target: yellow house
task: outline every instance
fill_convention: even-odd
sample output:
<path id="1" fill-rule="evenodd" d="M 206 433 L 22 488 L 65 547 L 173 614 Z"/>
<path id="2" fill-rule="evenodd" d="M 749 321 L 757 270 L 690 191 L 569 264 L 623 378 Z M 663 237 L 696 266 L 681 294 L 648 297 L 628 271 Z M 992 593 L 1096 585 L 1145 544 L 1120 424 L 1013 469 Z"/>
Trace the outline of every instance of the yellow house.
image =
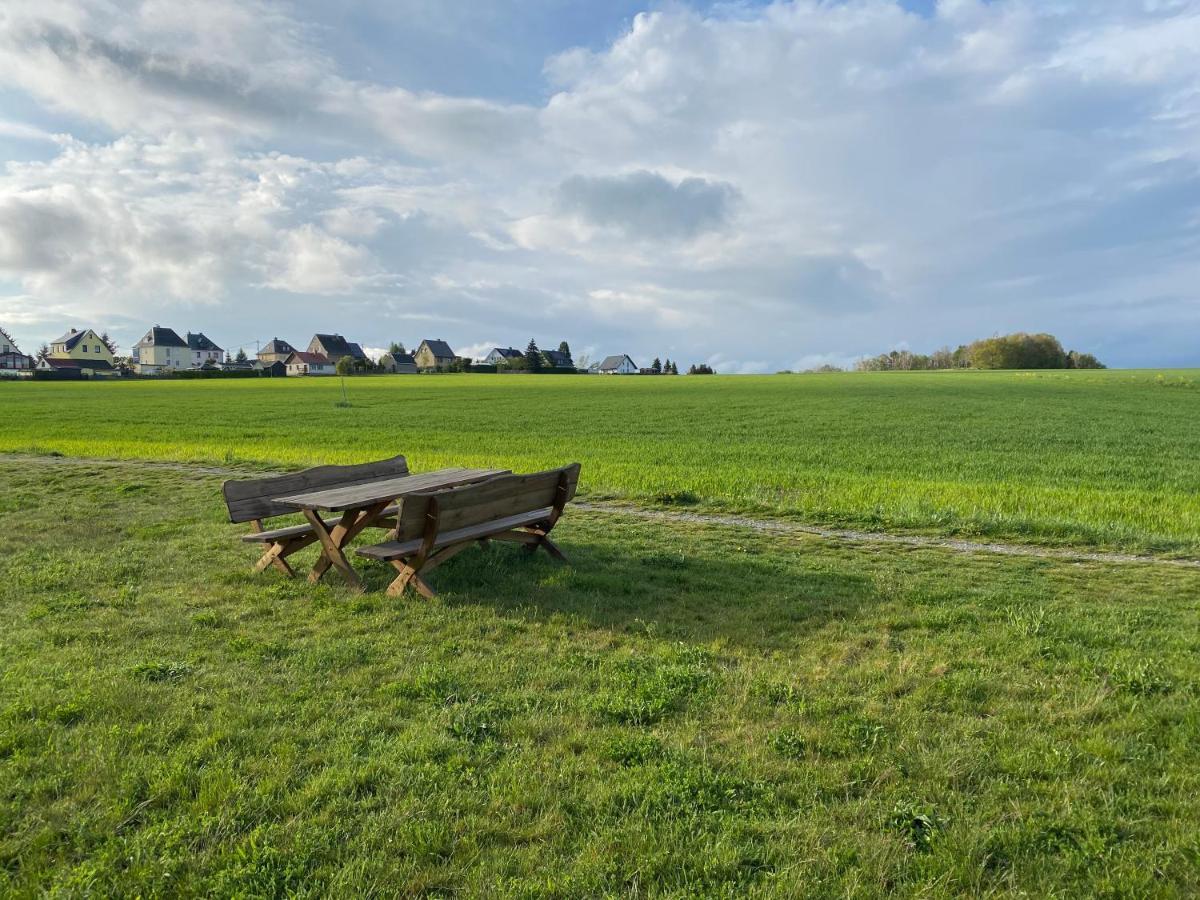
<path id="1" fill-rule="evenodd" d="M 51 344 L 48 359 L 54 361 L 42 367 L 59 369 L 74 368 L 82 370 L 86 374 L 111 373 L 114 366 L 114 357 L 100 337 L 91 329 L 78 330 L 72 329 Z"/>

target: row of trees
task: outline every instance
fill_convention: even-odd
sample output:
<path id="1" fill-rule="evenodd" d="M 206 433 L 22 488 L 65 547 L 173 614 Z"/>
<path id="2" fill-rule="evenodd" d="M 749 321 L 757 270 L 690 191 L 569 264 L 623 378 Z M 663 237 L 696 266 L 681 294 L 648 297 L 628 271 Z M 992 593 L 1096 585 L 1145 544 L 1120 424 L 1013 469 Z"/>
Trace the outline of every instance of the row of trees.
<path id="1" fill-rule="evenodd" d="M 993 369 L 1102 369 L 1106 367 L 1092 354 L 1066 350 L 1055 336 L 1048 334 L 1013 333 L 979 340 L 952 350 L 946 347 L 929 354 L 919 354 L 901 350 L 859 360 L 855 365 L 856 371 L 889 371 L 936 370 L 962 368 Z"/>

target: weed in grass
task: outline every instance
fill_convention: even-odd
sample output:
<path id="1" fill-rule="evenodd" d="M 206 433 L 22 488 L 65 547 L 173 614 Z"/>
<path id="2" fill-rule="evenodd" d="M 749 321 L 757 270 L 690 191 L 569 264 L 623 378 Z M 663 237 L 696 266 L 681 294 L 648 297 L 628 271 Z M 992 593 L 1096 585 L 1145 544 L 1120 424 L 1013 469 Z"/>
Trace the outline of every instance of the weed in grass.
<path id="1" fill-rule="evenodd" d="M 627 734 L 623 733 L 609 738 L 603 745 L 601 753 L 605 758 L 624 766 L 637 765 L 660 759 L 664 756 L 665 750 L 661 740 L 653 735 L 642 733 Z"/>
<path id="2" fill-rule="evenodd" d="M 472 698 L 454 708 L 452 718 L 447 730 L 451 736 L 473 744 L 480 744 L 501 741 L 503 723 L 513 714 L 511 708 L 502 702 L 492 699 Z"/>
<path id="3" fill-rule="evenodd" d="M 927 853 L 932 849 L 935 838 L 945 828 L 945 823 L 930 806 L 900 800 L 892 810 L 889 823 L 894 830 L 900 834 L 910 848 L 921 853 Z"/>
<path id="4" fill-rule="evenodd" d="M 709 688 L 717 676 L 710 654 L 698 648 L 680 646 L 658 657 L 639 657 L 623 659 L 609 666 L 605 674 L 603 686 L 592 702 L 592 707 L 600 716 L 619 723 L 637 725 L 652 724 L 681 709 L 690 700 Z"/>
<path id="5" fill-rule="evenodd" d="M 141 680 L 153 683 L 177 683 L 192 673 L 193 669 L 190 665 L 179 662 L 160 661 L 156 662 L 142 662 L 135 665 L 129 670 L 131 675 Z"/>

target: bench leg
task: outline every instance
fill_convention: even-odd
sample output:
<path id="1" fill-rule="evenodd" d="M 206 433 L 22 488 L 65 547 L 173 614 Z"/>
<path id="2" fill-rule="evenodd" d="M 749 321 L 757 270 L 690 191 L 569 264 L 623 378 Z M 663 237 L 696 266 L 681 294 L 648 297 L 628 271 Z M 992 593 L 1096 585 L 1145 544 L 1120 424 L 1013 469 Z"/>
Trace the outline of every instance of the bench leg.
<path id="1" fill-rule="evenodd" d="M 285 561 L 287 557 L 315 542 L 317 537 L 309 536 L 274 542 L 252 568 L 253 573 L 261 573 L 272 566 L 288 577 L 295 577 L 296 573 L 290 564 Z"/>
<path id="2" fill-rule="evenodd" d="M 525 552 L 531 554 L 535 552 L 539 547 L 545 550 L 551 557 L 568 564 L 569 560 L 563 552 L 548 536 L 549 529 L 536 529 L 532 530 L 516 530 L 496 535 L 492 539 L 523 544 Z"/>
<path id="3" fill-rule="evenodd" d="M 424 578 L 428 573 L 459 553 L 471 546 L 471 541 L 446 547 L 429 557 L 417 570 L 404 559 L 393 560 L 392 564 L 400 574 L 393 581 L 387 590 L 388 596 L 401 596 L 409 586 L 415 588 L 421 595 L 431 599 L 437 595 Z"/>

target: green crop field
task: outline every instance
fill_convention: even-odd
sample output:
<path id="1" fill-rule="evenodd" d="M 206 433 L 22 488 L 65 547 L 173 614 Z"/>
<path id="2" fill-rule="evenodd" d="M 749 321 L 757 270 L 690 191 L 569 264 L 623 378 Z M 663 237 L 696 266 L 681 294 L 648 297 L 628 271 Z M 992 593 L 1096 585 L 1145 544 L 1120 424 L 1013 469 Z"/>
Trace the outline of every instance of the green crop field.
<path id="1" fill-rule="evenodd" d="M 555 897 L 1194 896 L 1200 893 L 1200 567 L 1188 563 L 1200 545 L 1200 386 L 1194 373 L 1072 372 L 685 378 L 373 377 L 348 380 L 349 408 L 336 380 L 0 384 L 0 897 Z M 220 481 L 286 467 L 370 459 L 402 452 L 417 471 L 460 462 L 528 469 L 580 460 L 589 507 L 570 508 L 555 533 L 571 564 L 497 545 L 469 549 L 433 573 L 436 599 L 385 597 L 392 569 L 356 559 L 367 591 L 249 572 L 257 553 L 226 520 Z M 706 512 L 734 510 L 762 517 L 914 533 L 903 543 L 756 529 Z M 1011 555 L 943 547 L 949 533 L 1003 535 Z M 1079 549 L 1134 548 L 1160 558 L 1132 562 Z"/>
<path id="2" fill-rule="evenodd" d="M 587 495 L 654 503 L 761 511 L 818 523 L 1195 552 L 1200 543 L 1200 374 L 1108 371 L 1015 373 L 962 372 L 734 378 L 643 378 L 468 376 L 358 378 L 347 381 L 351 407 L 337 408 L 342 392 L 336 379 L 0 385 L 5 424 L 0 433 L 0 451 L 51 451 L 74 455 L 296 466 L 357 461 L 404 452 L 416 470 L 454 464 L 495 465 L 528 470 L 580 460 Z"/>

